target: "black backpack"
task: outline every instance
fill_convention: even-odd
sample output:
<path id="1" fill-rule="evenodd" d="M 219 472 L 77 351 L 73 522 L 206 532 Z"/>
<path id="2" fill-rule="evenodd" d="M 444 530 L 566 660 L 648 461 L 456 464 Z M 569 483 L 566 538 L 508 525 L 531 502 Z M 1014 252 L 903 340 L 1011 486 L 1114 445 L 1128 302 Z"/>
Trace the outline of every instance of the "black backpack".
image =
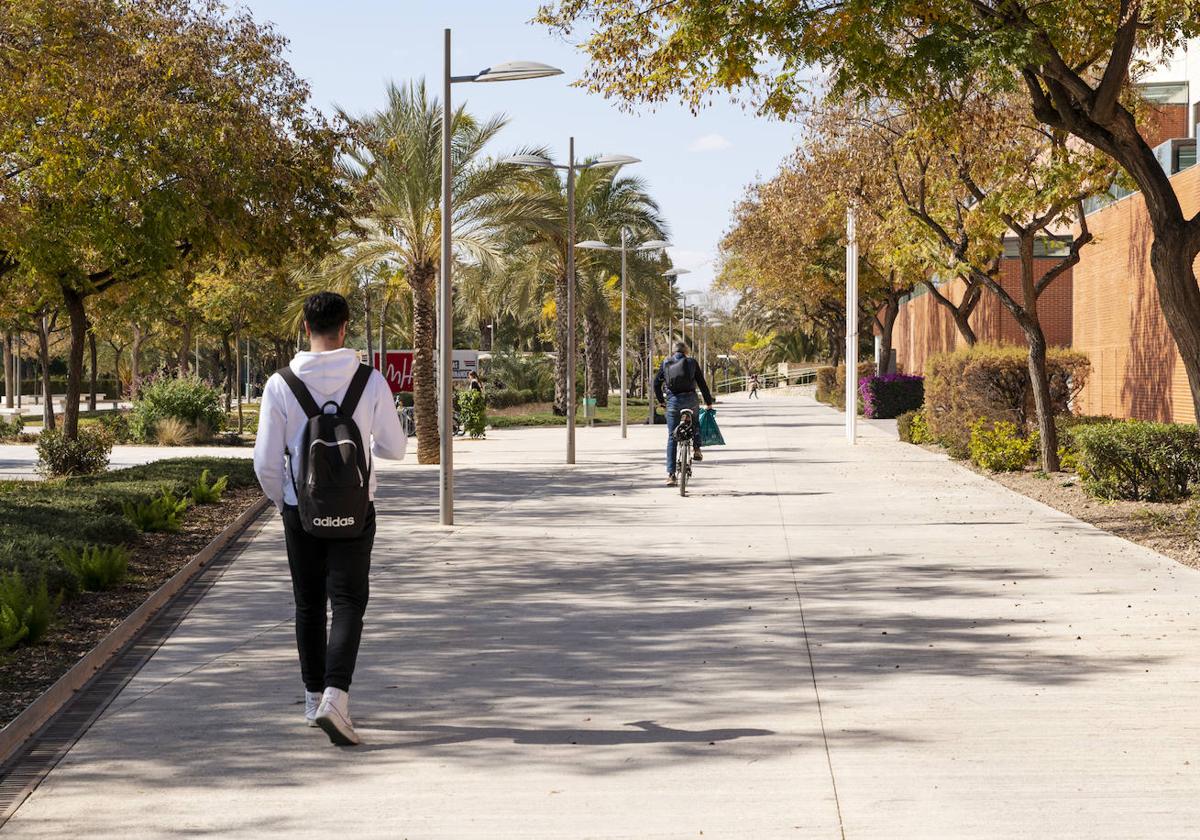
<path id="1" fill-rule="evenodd" d="M 308 417 L 297 469 L 293 469 L 297 454 L 288 451 L 289 467 L 296 493 L 302 528 L 310 535 L 327 538 L 356 538 L 363 532 L 369 507 L 369 469 L 360 431 L 352 418 L 372 372 L 372 367 L 360 363 L 340 404 L 331 400 L 319 407 L 305 385 L 291 369 L 286 367 L 277 372 L 289 387 Z M 327 413 L 323 410 L 332 404 L 336 412 Z"/>
<path id="2" fill-rule="evenodd" d="M 685 356 L 677 360 L 668 360 L 664 365 L 664 375 L 666 387 L 673 393 L 677 395 L 695 392 L 696 386 L 692 365 L 689 358 Z"/>

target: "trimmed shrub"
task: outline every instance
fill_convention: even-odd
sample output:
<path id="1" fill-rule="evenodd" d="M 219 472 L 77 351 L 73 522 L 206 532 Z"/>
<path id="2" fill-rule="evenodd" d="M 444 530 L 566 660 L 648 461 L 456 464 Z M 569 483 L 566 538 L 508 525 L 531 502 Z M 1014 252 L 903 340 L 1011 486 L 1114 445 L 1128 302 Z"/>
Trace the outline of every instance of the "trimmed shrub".
<path id="1" fill-rule="evenodd" d="M 224 475 L 212 483 L 209 483 L 209 469 L 204 469 L 199 479 L 189 489 L 188 495 L 194 504 L 212 504 L 220 501 L 228 485 L 229 475 Z"/>
<path id="2" fill-rule="evenodd" d="M 465 432 L 474 440 L 485 436 L 487 420 L 485 400 L 483 393 L 472 389 L 467 389 L 460 392 L 458 396 L 458 408 Z"/>
<path id="3" fill-rule="evenodd" d="M 136 398 L 130 421 L 132 435 L 139 441 L 150 441 L 155 439 L 155 427 L 163 418 L 174 418 L 194 429 L 206 427 L 210 434 L 221 429 L 225 419 L 220 391 L 210 383 L 194 375 L 153 377 L 144 381 Z"/>
<path id="4" fill-rule="evenodd" d="M 818 369 L 817 377 L 819 399 L 839 409 L 845 409 L 845 365 L 839 365 L 836 369 L 831 367 Z M 873 362 L 862 362 L 857 365 L 857 380 L 860 384 L 864 379 L 875 376 L 875 367 Z M 828 374 L 825 375 L 826 382 L 822 383 L 822 372 L 827 370 L 833 371 L 833 380 L 831 385 L 827 384 Z M 861 414 L 861 404 L 858 410 Z"/>
<path id="5" fill-rule="evenodd" d="M 505 388 L 485 391 L 486 406 L 498 409 L 538 402 L 534 390 L 521 389 Z"/>
<path id="6" fill-rule="evenodd" d="M 903 413 L 920 409 L 924 398 L 923 377 L 912 375 L 893 373 L 880 376 L 872 376 L 860 381 L 859 392 L 862 400 L 864 416 L 868 418 L 896 418 Z"/>
<path id="7" fill-rule="evenodd" d="M 837 388 L 836 384 L 837 378 L 837 368 L 830 366 L 824 366 L 817 369 L 815 376 L 816 388 L 815 396 L 817 400 L 827 403 L 832 403 L 834 398 L 833 393 Z"/>
<path id="8" fill-rule="evenodd" d="M 1135 420 L 1082 425 L 1071 432 L 1077 449 L 1078 467 L 1085 489 L 1099 498 L 1139 501 L 1168 501 L 1189 496 L 1200 483 L 1200 438 L 1195 425 L 1159 423 Z"/>
<path id="9" fill-rule="evenodd" d="M 991 422 L 984 420 L 980 420 L 972 425 L 969 443 L 969 454 L 971 461 L 981 468 L 994 472 L 1008 472 L 1022 470 L 1036 455 L 1036 441 L 1020 435 L 1016 424 L 1006 421 Z"/>
<path id="10" fill-rule="evenodd" d="M 125 516 L 136 527 L 143 532 L 160 531 L 174 531 L 178 529 L 180 520 L 188 505 L 187 497 L 179 498 L 170 492 L 166 492 L 151 500 L 139 503 L 125 502 L 122 507 Z"/>
<path id="11" fill-rule="evenodd" d="M 19 415 L 14 415 L 8 418 L 0 417 L 0 440 L 7 441 L 13 441 L 18 439 L 23 431 L 23 421 Z"/>
<path id="12" fill-rule="evenodd" d="M 119 444 L 128 443 L 132 438 L 129 417 L 127 412 L 111 411 L 102 413 L 99 417 L 97 422 L 98 426 L 106 432 L 113 442 Z"/>
<path id="13" fill-rule="evenodd" d="M 109 589 L 127 578 L 129 557 L 127 549 L 122 545 L 99 546 L 91 545 L 80 549 L 65 547 L 59 548 L 59 556 L 64 566 L 75 575 L 81 588 L 87 591 L 101 591 Z"/>
<path id="14" fill-rule="evenodd" d="M 103 472 L 107 468 L 112 447 L 112 440 L 101 428 L 81 428 L 75 441 L 66 440 L 61 430 L 46 430 L 39 435 L 37 440 L 38 470 L 49 477 L 92 475 Z"/>
<path id="15" fill-rule="evenodd" d="M 979 418 L 990 422 L 1003 421 L 1013 423 L 1022 435 L 1027 434 L 1034 411 L 1026 348 L 1018 346 L 977 344 L 948 353 L 932 355 L 927 362 L 924 385 L 925 413 L 931 434 L 955 459 L 968 457 L 972 426 Z M 1048 353 L 1048 362 L 1052 407 L 1055 414 L 1069 414 L 1072 401 L 1087 380 L 1091 365 L 1085 354 L 1061 348 L 1051 348 Z"/>
<path id="16" fill-rule="evenodd" d="M 30 586 L 19 571 L 0 574 L 0 612 L 11 613 L 5 615 L 3 622 L 9 638 L 30 645 L 37 643 L 45 634 L 52 624 L 63 597 L 61 592 L 54 598 L 50 597 L 45 578 L 40 579 L 36 586 Z"/>
<path id="17" fill-rule="evenodd" d="M 901 441 L 916 444 L 920 444 L 932 442 L 928 430 L 923 411 L 917 410 L 904 412 L 897 417 L 897 431 Z"/>

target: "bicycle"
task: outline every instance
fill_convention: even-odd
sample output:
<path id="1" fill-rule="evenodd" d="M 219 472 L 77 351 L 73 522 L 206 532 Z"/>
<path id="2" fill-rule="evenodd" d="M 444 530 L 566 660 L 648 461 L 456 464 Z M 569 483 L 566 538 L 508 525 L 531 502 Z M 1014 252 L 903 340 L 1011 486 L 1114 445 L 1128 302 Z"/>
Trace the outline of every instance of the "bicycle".
<path id="1" fill-rule="evenodd" d="M 402 425 L 407 436 L 412 437 L 416 435 L 416 426 L 415 407 L 409 406 L 404 408 L 397 397 L 396 403 Z M 453 436 L 460 437 L 465 434 L 465 429 L 457 409 L 453 414 L 452 420 L 453 424 Z"/>
<path id="2" fill-rule="evenodd" d="M 688 481 L 692 474 L 693 446 L 695 431 L 693 427 L 694 419 L 694 413 L 692 409 L 683 409 L 680 413 L 680 417 L 674 433 L 676 444 L 676 475 L 681 497 L 686 497 Z"/>

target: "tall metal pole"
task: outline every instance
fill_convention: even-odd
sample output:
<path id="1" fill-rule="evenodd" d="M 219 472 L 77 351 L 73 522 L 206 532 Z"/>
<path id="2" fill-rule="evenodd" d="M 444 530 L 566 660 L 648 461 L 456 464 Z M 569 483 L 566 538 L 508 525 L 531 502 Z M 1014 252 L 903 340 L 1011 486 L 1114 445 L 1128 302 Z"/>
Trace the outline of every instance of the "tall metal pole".
<path id="1" fill-rule="evenodd" d="M 567 354 L 567 443 L 566 464 L 575 464 L 576 400 L 576 369 L 575 274 L 575 203 L 574 199 L 575 185 L 575 171 L 574 138 L 570 137 L 569 144 L 567 180 L 568 230 L 567 253 L 567 319 L 568 323 Z"/>
<path id="2" fill-rule="evenodd" d="M 627 331 L 627 308 L 626 304 L 627 292 L 627 233 L 626 228 L 622 227 L 621 232 L 621 302 L 620 373 L 620 414 L 621 434 L 622 438 L 627 438 L 627 353 L 626 349 Z"/>
<path id="3" fill-rule="evenodd" d="M 656 375 L 653 365 L 655 346 L 655 338 L 653 328 L 653 317 L 648 315 L 647 330 L 647 349 L 645 373 L 645 386 L 648 408 L 647 424 L 653 425 L 656 411 L 653 389 L 653 379 Z"/>
<path id="4" fill-rule="evenodd" d="M 439 500 L 440 522 L 444 527 L 454 523 L 453 494 L 453 473 L 452 316 L 451 194 L 452 176 L 451 143 L 451 30 L 447 28 L 444 32 L 444 74 L 443 81 L 441 239 L 438 340 L 439 344 L 438 388 L 439 446 Z"/>
<path id="5" fill-rule="evenodd" d="M 846 289 L 846 340 L 845 363 L 845 419 L 847 442 L 853 446 L 856 442 L 858 329 L 857 307 L 858 303 L 857 277 L 858 269 L 858 247 L 856 237 L 856 225 L 855 210 L 852 205 L 847 212 Z"/>

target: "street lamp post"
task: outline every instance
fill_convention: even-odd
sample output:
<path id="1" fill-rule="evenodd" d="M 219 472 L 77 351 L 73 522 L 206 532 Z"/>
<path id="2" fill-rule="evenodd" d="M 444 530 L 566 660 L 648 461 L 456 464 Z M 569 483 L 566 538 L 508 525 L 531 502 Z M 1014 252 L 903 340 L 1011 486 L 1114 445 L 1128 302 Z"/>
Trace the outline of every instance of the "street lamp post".
<path id="1" fill-rule="evenodd" d="M 850 206 L 847 211 L 846 284 L 846 339 L 845 362 L 845 430 L 848 443 L 852 445 L 856 444 L 858 327 L 858 246 L 856 232 L 856 216 L 854 207 Z"/>
<path id="2" fill-rule="evenodd" d="M 597 168 L 613 168 L 639 162 L 638 158 L 625 155 L 603 155 L 593 160 L 576 164 L 574 149 L 574 137 L 570 137 L 568 148 L 568 161 L 566 165 L 556 164 L 546 157 L 535 154 L 527 154 L 512 156 L 502 159 L 503 163 L 539 168 L 548 168 L 567 171 L 567 202 L 568 218 L 566 267 L 567 279 L 567 316 L 568 328 L 567 349 L 567 392 L 566 396 L 567 434 L 566 464 L 575 464 L 576 410 L 575 387 L 576 336 L 575 323 L 575 205 L 574 196 L 576 171 Z M 564 348 L 558 348 L 560 354 Z"/>
<path id="3" fill-rule="evenodd" d="M 451 65 L 451 30 L 447 27 L 444 31 L 444 54 L 441 179 L 441 246 L 438 299 L 440 308 L 438 330 L 438 401 L 440 446 L 439 459 L 439 510 L 441 525 L 453 525 L 453 401 L 452 358 L 453 322 L 452 295 L 452 189 L 453 177 L 451 152 L 452 138 L 451 88 L 454 83 L 511 81 L 545 77 L 562 74 L 560 69 L 534 62 L 503 62 L 471 75 L 453 76 Z"/>
<path id="4" fill-rule="evenodd" d="M 619 251 L 621 255 L 621 322 L 620 355 L 621 366 L 620 375 L 620 418 L 622 438 L 627 438 L 627 287 L 627 253 L 629 249 L 627 228 L 621 227 L 621 245 L 611 246 L 601 241 L 591 240 L 577 243 L 576 247 L 594 250 Z M 668 242 L 661 240 L 652 240 L 634 247 L 633 250 L 640 251 L 661 250 L 671 246 Z"/>

